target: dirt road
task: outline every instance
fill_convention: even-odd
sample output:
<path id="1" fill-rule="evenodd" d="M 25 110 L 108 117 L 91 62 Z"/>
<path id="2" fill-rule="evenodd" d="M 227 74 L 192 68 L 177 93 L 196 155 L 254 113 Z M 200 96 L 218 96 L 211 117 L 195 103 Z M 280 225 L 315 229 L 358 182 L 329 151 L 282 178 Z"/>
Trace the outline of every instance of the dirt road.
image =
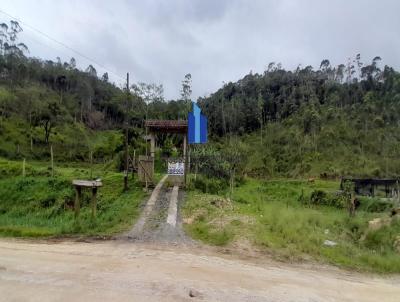
<path id="1" fill-rule="evenodd" d="M 288 264 L 284 265 L 270 261 L 256 264 L 251 261 L 240 260 L 232 256 L 218 254 L 211 250 L 167 245 L 133 243 L 124 241 L 111 241 L 86 243 L 80 242 L 58 242 L 60 243 L 20 241 L 9 239 L 0 239 L 0 301 L 185 301 L 350 301 L 399 301 L 400 293 L 400 278 L 380 278 L 344 272 L 333 268 L 292 266 Z"/>

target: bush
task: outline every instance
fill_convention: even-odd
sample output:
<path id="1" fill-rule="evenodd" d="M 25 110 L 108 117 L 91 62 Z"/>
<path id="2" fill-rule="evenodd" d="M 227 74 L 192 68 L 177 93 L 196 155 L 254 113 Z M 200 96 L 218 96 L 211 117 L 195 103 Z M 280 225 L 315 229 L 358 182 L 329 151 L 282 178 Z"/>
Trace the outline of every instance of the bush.
<path id="1" fill-rule="evenodd" d="M 217 194 L 226 190 L 228 186 L 228 182 L 226 180 L 213 178 L 209 178 L 198 175 L 196 179 L 191 182 L 191 188 L 199 190 L 204 193 Z"/>
<path id="2" fill-rule="evenodd" d="M 379 198 L 367 197 L 359 197 L 360 203 L 360 209 L 365 211 L 368 212 L 384 212 L 388 211 L 393 207 L 393 203 L 391 202 L 384 201 Z"/>
<path id="3" fill-rule="evenodd" d="M 345 205 L 343 197 L 341 194 L 336 194 L 328 193 L 324 191 L 320 190 L 315 190 L 311 193 L 310 200 L 310 204 L 315 205 L 322 205 L 329 206 L 337 208 L 344 208 Z"/>
<path id="4" fill-rule="evenodd" d="M 377 230 L 372 230 L 366 233 L 365 240 L 361 243 L 366 247 L 375 251 L 386 252 L 395 251 L 394 243 L 400 231 L 400 220 L 394 220 L 389 226 L 385 226 Z"/>
<path id="5" fill-rule="evenodd" d="M 310 199 L 310 203 L 316 205 L 326 204 L 327 196 L 326 192 L 321 190 L 314 190 L 311 194 Z"/>

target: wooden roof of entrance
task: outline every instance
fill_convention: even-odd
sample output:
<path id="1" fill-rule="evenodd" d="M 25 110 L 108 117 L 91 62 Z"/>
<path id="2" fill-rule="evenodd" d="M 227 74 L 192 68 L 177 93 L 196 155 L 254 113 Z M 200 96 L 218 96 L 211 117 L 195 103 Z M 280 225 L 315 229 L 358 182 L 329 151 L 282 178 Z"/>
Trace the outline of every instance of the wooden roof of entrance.
<path id="1" fill-rule="evenodd" d="M 147 120 L 146 122 L 145 120 L 145 125 L 149 130 L 151 132 L 155 132 L 174 133 L 183 133 L 183 134 L 187 133 L 188 124 L 186 120 Z"/>

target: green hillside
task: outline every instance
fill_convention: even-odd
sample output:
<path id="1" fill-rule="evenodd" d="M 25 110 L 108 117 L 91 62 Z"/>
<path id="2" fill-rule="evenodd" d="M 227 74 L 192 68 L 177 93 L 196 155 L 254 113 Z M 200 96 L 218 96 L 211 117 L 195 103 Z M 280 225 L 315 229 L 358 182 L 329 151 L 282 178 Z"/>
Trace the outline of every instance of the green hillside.
<path id="1" fill-rule="evenodd" d="M 285 70 L 280 64 L 270 63 L 263 74 L 249 74 L 235 83 L 228 83 L 208 97 L 200 98 L 198 103 L 208 118 L 211 146 L 219 152 L 226 153 L 233 140 L 241 142 L 245 164 L 239 172 L 262 177 L 285 176 L 293 177 L 310 176 L 339 177 L 345 175 L 392 177 L 399 175 L 400 167 L 397 154 L 399 150 L 400 74 L 391 67 L 383 65 L 380 57 L 375 57 L 371 63 L 363 63 L 359 54 L 354 59 L 334 67 L 328 60 L 323 60 L 319 69 L 315 70 L 310 66 L 300 67 L 292 71 Z M 3 24 L 0 30 L 7 41 L 0 50 L 0 156 L 13 159 L 27 158 L 48 160 L 51 145 L 57 161 L 88 161 L 91 152 L 95 161 L 104 162 L 115 159 L 123 148 L 123 129 L 126 122 L 129 127 L 129 145 L 140 153 L 145 152 L 142 137 L 144 133 L 143 122 L 144 118 L 177 119 L 184 118 L 189 106 L 191 77 L 189 73 L 182 83 L 182 97 L 177 100 L 165 101 L 162 85 L 139 83 L 130 86 L 130 93 L 110 82 L 107 72 L 100 76 L 91 64 L 85 71 L 76 68 L 76 61 L 73 57 L 69 62 L 43 60 L 27 56 L 28 47 L 18 41 L 18 35 L 22 28 L 13 20 L 9 25 Z M 170 153 L 171 143 L 181 145 L 181 138 L 162 135 L 158 139 L 158 145 Z"/>
<path id="2" fill-rule="evenodd" d="M 251 155 L 246 172 L 253 175 L 266 176 L 285 176 L 296 177 L 306 175 L 336 177 L 347 175 L 391 177 L 400 175 L 399 151 L 400 85 L 400 74 L 388 66 L 380 67 L 380 58 L 376 57 L 371 64 L 363 64 L 358 54 L 354 60 L 333 68 L 327 60 L 322 61 L 320 70 L 313 70 L 311 66 L 287 72 L 278 65 L 270 64 L 264 74 L 249 74 L 237 82 L 227 84 L 209 97 L 200 100 L 201 106 L 209 119 L 210 128 L 213 138 L 225 144 L 233 137 L 238 136 L 248 147 Z"/>
<path id="3" fill-rule="evenodd" d="M 389 216 L 389 210 L 398 206 L 398 199 L 362 197 L 356 212 L 352 211 L 352 187 L 338 193 L 341 176 L 382 177 L 400 177 L 400 74 L 389 66 L 382 66 L 380 56 L 366 65 L 358 54 L 354 59 L 334 67 L 325 59 L 317 70 L 309 66 L 286 71 L 280 64 L 271 63 L 261 75 L 251 73 L 234 83 L 228 83 L 209 96 L 199 99 L 198 103 L 209 122 L 209 143 L 190 146 L 190 170 L 187 199 L 182 207 L 186 231 L 195 238 L 209 244 L 218 245 L 236 244 L 245 238 L 247 245 L 274 252 L 280 259 L 305 259 L 309 257 L 352 268 L 381 272 L 399 272 L 398 244 L 399 220 Z M 141 202 L 146 196 L 138 182 L 130 180 L 130 190 L 123 192 L 123 160 L 126 126 L 128 130 L 128 145 L 131 153 L 146 154 L 144 123 L 146 119 L 185 119 L 190 106 L 191 94 L 191 75 L 187 74 L 182 82 L 181 98 L 174 100 L 164 100 L 162 85 L 137 83 L 127 89 L 110 82 L 107 72 L 100 76 L 91 64 L 84 70 L 77 69 L 74 57 L 67 62 L 44 60 L 28 56 L 28 47 L 17 39 L 22 29 L 16 21 L 7 24 L 0 24 L 0 120 L 0 235 L 21 236 L 112 235 L 128 229 L 139 215 Z M 90 219 L 89 194 L 84 194 L 80 222 L 74 219 L 73 207 L 74 193 L 70 180 L 78 178 L 92 179 L 100 177 L 105 185 L 99 190 L 97 219 Z M 182 137 L 162 134 L 157 137 L 156 169 L 165 174 L 162 157 L 179 155 Z M 382 218 L 382 227 L 371 230 L 367 224 L 374 218 Z M 53 176 L 50 162 L 52 149 L 56 169 Z M 334 239 L 335 247 L 325 245 Z"/>

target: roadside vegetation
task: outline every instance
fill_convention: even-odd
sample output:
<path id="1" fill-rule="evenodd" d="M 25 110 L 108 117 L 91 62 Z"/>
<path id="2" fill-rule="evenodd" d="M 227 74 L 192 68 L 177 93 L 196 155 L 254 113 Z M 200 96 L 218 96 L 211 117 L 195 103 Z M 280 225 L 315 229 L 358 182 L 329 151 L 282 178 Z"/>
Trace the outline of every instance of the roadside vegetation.
<path id="1" fill-rule="evenodd" d="M 354 58 L 334 67 L 326 58 L 316 70 L 311 65 L 286 71 L 279 63 L 271 62 L 262 73 L 249 73 L 236 82 L 226 83 L 218 90 L 197 102 L 208 119 L 209 142 L 202 146 L 192 145 L 190 150 L 192 178 L 184 210 L 185 228 L 195 238 L 214 245 L 236 244 L 245 238 L 246 244 L 270 252 L 283 259 L 304 259 L 310 257 L 351 268 L 383 272 L 400 272 L 400 228 L 398 220 L 393 219 L 378 229 L 369 229 L 368 222 L 375 218 L 387 218 L 390 208 L 396 205 L 382 199 L 360 198 L 361 204 L 353 218 L 348 213 L 348 200 L 337 194 L 339 177 L 348 176 L 386 178 L 398 178 L 400 174 L 400 73 L 388 66 L 377 56 L 366 64 L 358 53 Z M 185 119 L 191 103 L 191 74 L 184 75 L 180 97 L 175 100 L 166 100 L 163 95 L 163 86 L 158 84 L 135 83 L 127 90 L 110 81 L 108 74 L 99 75 L 92 64 L 80 71 L 74 57 L 64 63 L 59 57 L 52 60 L 29 57 L 28 46 L 18 40 L 22 28 L 15 20 L 0 25 L 0 236 L 25 236 L 108 235 L 120 232 L 132 225 L 139 214 L 139 202 L 146 197 L 139 185 L 131 182 L 129 192 L 122 192 L 122 173 L 124 166 L 125 128 L 128 124 L 127 145 L 131 156 L 149 154 L 144 141 L 146 119 Z M 100 177 L 105 185 L 98 192 L 98 215 L 96 220 L 90 219 L 89 194 L 84 192 L 80 223 L 74 221 L 72 179 Z M 181 156 L 182 136 L 161 134 L 157 138 L 157 155 L 155 167 L 158 172 L 165 172 L 165 158 Z M 51 152 L 57 164 L 53 176 L 50 165 Z M 25 159 L 27 163 L 24 177 L 21 164 Z M 302 179 L 314 179 L 309 183 Z"/>
<path id="2" fill-rule="evenodd" d="M 109 172 L 115 170 L 100 164 L 91 167 L 82 163 L 60 166 L 56 166 L 53 178 L 49 162 L 35 162 L 26 164 L 26 177 L 22 176 L 22 161 L 11 161 L 0 158 L 0 235 L 5 236 L 40 237 L 77 235 L 100 236 L 107 236 L 122 232 L 132 226 L 139 214 L 139 206 L 146 195 L 138 184 L 131 181 L 130 188 L 127 192 L 123 192 L 123 178 L 120 172 Z M 74 217 L 74 207 L 75 192 L 72 185 L 72 179 L 95 179 L 101 178 L 104 186 L 98 190 L 97 199 L 97 217 L 93 220 L 91 216 L 90 200 L 91 194 L 90 190 L 82 190 L 81 210 L 78 222 Z"/>
<path id="3" fill-rule="evenodd" d="M 354 218 L 350 217 L 346 208 L 338 200 L 336 196 L 340 182 L 317 180 L 311 183 L 305 180 L 276 179 L 267 181 L 252 179 L 246 179 L 235 189 L 230 197 L 228 193 L 208 194 L 198 189 L 190 192 L 183 209 L 183 214 L 186 231 L 196 239 L 211 245 L 228 246 L 245 249 L 255 248 L 273 255 L 278 259 L 293 261 L 314 259 L 349 268 L 367 271 L 400 273 L 400 256 L 395 244 L 400 232 L 400 219 L 393 219 L 391 223 L 377 230 L 368 229 L 368 222 L 374 218 L 389 217 L 389 210 L 372 206 L 379 203 L 379 199 L 363 198 Z"/>

